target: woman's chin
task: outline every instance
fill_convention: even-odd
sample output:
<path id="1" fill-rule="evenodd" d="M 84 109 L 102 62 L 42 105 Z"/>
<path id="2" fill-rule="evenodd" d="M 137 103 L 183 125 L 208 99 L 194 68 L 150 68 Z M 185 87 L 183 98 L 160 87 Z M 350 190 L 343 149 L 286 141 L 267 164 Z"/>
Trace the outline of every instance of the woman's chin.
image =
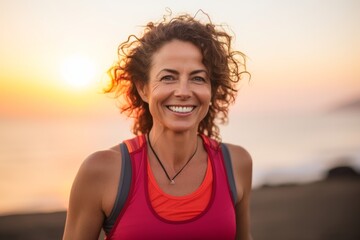
<path id="1" fill-rule="evenodd" d="M 176 133 L 179 133 L 193 131 L 197 132 L 198 127 L 196 124 L 196 126 L 192 124 L 187 124 L 181 123 L 183 124 L 172 124 L 167 127 L 168 130 Z"/>

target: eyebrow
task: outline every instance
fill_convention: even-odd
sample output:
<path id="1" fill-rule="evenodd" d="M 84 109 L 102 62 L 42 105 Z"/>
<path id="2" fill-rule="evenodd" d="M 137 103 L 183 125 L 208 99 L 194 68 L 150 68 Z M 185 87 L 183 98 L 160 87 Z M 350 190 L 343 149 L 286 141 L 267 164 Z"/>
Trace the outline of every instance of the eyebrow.
<path id="1" fill-rule="evenodd" d="M 159 74 L 163 72 L 168 72 L 174 74 L 179 75 L 179 72 L 177 70 L 171 69 L 162 69 L 157 75 L 157 76 L 161 75 Z M 200 73 L 206 73 L 204 74 L 208 75 L 207 71 L 203 69 L 198 69 L 200 70 L 195 70 L 190 73 L 190 75 L 194 75 Z"/>

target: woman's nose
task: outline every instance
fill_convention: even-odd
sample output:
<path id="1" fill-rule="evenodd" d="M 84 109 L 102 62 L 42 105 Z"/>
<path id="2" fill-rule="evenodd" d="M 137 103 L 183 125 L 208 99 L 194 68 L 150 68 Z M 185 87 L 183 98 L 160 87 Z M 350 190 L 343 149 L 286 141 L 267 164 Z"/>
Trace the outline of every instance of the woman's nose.
<path id="1" fill-rule="evenodd" d="M 180 80 L 177 85 L 174 94 L 175 96 L 183 99 L 187 99 L 187 98 L 191 97 L 191 90 L 189 84 L 190 83 L 186 80 Z"/>

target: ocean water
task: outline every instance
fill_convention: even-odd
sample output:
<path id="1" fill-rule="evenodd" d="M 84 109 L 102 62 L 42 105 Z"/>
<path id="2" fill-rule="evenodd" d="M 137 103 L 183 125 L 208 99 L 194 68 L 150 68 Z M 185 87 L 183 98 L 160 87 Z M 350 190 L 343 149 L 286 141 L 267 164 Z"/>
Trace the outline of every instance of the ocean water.
<path id="1" fill-rule="evenodd" d="M 253 187 L 257 187 L 263 184 L 304 183 L 319 180 L 325 177 L 330 168 L 340 165 L 349 165 L 360 172 L 360 112 L 343 111 L 343 112 L 283 115 L 269 116 L 235 116 L 236 122 L 232 122 L 226 127 L 222 129 L 223 137 L 245 147 L 252 155 L 254 167 L 253 183 Z"/>
<path id="2" fill-rule="evenodd" d="M 0 120 L 0 214 L 23 212 L 64 210 L 67 206 L 70 188 L 76 173 L 83 159 L 92 152 L 110 147 L 131 136 L 130 129 L 130 122 L 119 118 L 98 120 L 100 119 L 22 119 Z M 228 125 L 221 128 L 223 142 L 229 142 L 240 145 L 247 149 L 252 156 L 254 164 L 253 177 L 253 188 L 258 187 L 265 184 L 301 183 L 319 180 L 323 178 L 329 168 L 341 164 L 351 165 L 360 172 L 360 113 L 352 112 L 337 112 L 337 113 L 282 115 L 250 115 L 232 114 Z"/>

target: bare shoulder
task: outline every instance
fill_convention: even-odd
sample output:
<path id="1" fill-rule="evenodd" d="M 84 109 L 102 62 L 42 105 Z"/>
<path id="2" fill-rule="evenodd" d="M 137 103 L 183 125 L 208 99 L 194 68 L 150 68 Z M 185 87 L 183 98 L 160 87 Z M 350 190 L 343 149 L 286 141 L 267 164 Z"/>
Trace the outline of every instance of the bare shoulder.
<path id="1" fill-rule="evenodd" d="M 251 156 L 248 151 L 244 148 L 240 146 L 232 144 L 226 143 L 226 144 L 228 147 L 230 154 L 233 166 L 234 167 L 237 169 L 241 168 L 246 170 L 251 170 L 252 166 L 252 160 Z"/>
<path id="2" fill-rule="evenodd" d="M 112 147 L 112 148 L 95 152 L 88 156 L 83 162 L 80 168 L 80 171 L 83 171 L 89 174 L 105 174 L 109 171 L 114 167 L 118 165 L 122 166 L 121 165 L 121 152 L 114 147 Z"/>
<path id="3" fill-rule="evenodd" d="M 250 195 L 252 182 L 252 160 L 251 156 L 248 151 L 244 148 L 240 146 L 232 144 L 226 144 L 228 147 L 230 153 L 231 161 L 233 169 L 235 181 L 238 197 L 238 204 L 243 199 L 248 197 Z"/>
<path id="4" fill-rule="evenodd" d="M 228 147 L 230 153 L 233 169 L 236 188 L 237 193 L 236 212 L 236 220 L 237 228 L 236 239 L 251 239 L 250 228 L 250 200 L 252 180 L 252 160 L 251 156 L 248 151 L 244 148 L 240 146 L 231 144 L 226 144 Z"/>
<path id="5" fill-rule="evenodd" d="M 120 176 L 121 164 L 121 153 L 115 148 L 96 152 L 88 156 L 81 165 L 72 186 L 63 239 L 96 239 L 100 232 L 101 227 L 105 217 L 107 217 L 113 206 L 116 192 L 117 183 Z"/>
<path id="6" fill-rule="evenodd" d="M 81 198 L 85 197 L 93 200 L 106 215 L 111 211 L 115 196 L 117 187 L 120 177 L 122 157 L 121 156 L 121 152 L 115 147 L 106 150 L 98 151 L 91 154 L 85 159 L 80 167 L 73 185 L 72 194 L 77 195 Z"/>

